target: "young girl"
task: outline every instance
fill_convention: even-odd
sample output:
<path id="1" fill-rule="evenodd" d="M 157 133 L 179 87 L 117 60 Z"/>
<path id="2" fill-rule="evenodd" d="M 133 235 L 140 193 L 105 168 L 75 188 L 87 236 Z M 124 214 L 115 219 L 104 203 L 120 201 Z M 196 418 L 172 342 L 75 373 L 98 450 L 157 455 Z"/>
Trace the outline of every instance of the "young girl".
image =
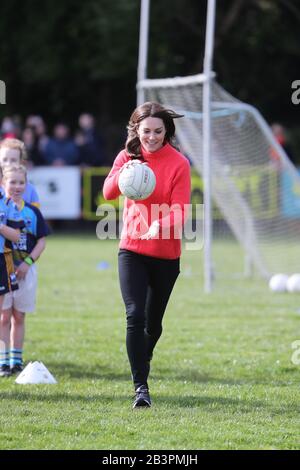
<path id="1" fill-rule="evenodd" d="M 0 165 L 2 168 L 6 166 L 15 165 L 22 165 L 26 162 L 27 156 L 25 145 L 22 141 L 14 138 L 7 138 L 0 142 Z M 35 188 L 30 182 L 26 182 L 26 184 L 23 196 L 24 201 L 33 205 L 39 208 L 40 206 L 39 197 Z"/>
<path id="2" fill-rule="evenodd" d="M 16 206 L 12 201 L 7 199 L 4 194 L 0 194 L 0 311 L 1 311 L 5 293 L 16 290 L 18 287 L 11 250 L 5 250 L 5 244 L 6 240 L 10 240 L 14 242 L 18 241 L 20 237 L 20 231 L 10 227 L 20 228 L 24 227 L 24 223 L 20 218 L 20 214 Z M 10 372 L 8 356 L 5 345 L 0 339 L 0 377 L 4 377 L 10 375 Z M 0 170 L 0 185 L 2 178 L 2 174 Z"/>
<path id="3" fill-rule="evenodd" d="M 49 231 L 44 219 L 39 209 L 25 202 L 22 197 L 26 186 L 26 170 L 24 166 L 20 165 L 16 166 L 8 166 L 3 168 L 3 185 L 6 195 L 13 200 L 20 212 L 22 218 L 25 222 L 25 226 L 22 231 L 18 242 L 12 244 L 13 250 L 13 256 L 19 288 L 17 291 L 6 293 L 4 299 L 0 321 L 0 339 L 5 345 L 6 351 L 10 350 L 10 373 L 16 373 L 22 370 L 23 366 L 23 360 L 22 356 L 24 339 L 25 323 L 25 313 L 29 313 L 35 311 L 35 304 L 37 281 L 37 275 L 35 263 L 45 248 L 46 244 L 46 237 Z"/>

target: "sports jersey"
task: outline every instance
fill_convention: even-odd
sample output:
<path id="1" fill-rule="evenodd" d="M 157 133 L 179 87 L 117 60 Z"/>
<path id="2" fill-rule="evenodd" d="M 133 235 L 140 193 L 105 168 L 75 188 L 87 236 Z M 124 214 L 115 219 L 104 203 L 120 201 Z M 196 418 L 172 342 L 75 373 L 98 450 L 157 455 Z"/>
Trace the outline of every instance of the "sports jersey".
<path id="1" fill-rule="evenodd" d="M 25 227 L 21 231 L 20 240 L 16 243 L 12 243 L 13 253 L 14 262 L 16 266 L 20 265 L 25 258 L 31 253 L 37 243 L 39 239 L 49 235 L 50 231 L 39 209 L 36 207 L 26 202 L 22 201 L 22 206 L 20 210 L 20 215 L 24 222 Z"/>
<path id="2" fill-rule="evenodd" d="M 16 205 L 11 199 L 7 199 L 1 192 L 0 197 L 0 222 L 13 228 L 22 228 L 24 225 L 21 214 Z M 0 253 L 4 253 L 5 249 L 5 245 L 6 239 L 0 234 Z"/>
<path id="3" fill-rule="evenodd" d="M 38 194 L 33 184 L 29 182 L 27 182 L 25 188 L 25 192 L 24 190 L 23 197 L 24 201 L 35 206 L 39 208 L 40 207 L 40 203 Z"/>

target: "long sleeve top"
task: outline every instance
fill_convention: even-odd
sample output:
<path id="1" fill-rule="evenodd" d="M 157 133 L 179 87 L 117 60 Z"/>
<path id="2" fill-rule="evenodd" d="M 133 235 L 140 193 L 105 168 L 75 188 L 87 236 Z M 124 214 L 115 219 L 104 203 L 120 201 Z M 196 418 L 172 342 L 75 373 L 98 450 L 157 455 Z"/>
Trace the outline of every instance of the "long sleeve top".
<path id="1" fill-rule="evenodd" d="M 155 152 L 147 152 L 142 146 L 142 155 L 144 160 L 154 172 L 156 177 L 156 185 L 154 191 L 146 200 L 136 201 L 125 198 L 123 216 L 123 226 L 120 243 L 120 247 L 140 254 L 163 259 L 177 259 L 181 253 L 181 238 L 184 222 L 187 216 L 191 189 L 190 167 L 189 160 L 168 143 Z M 115 199 L 121 195 L 118 185 L 119 172 L 122 167 L 130 158 L 125 150 L 122 150 L 115 159 L 113 166 L 104 183 L 103 192 L 105 199 L 110 200 Z M 141 240 L 140 236 L 146 233 L 155 219 L 160 225 L 160 231 L 156 238 L 148 240 Z"/>

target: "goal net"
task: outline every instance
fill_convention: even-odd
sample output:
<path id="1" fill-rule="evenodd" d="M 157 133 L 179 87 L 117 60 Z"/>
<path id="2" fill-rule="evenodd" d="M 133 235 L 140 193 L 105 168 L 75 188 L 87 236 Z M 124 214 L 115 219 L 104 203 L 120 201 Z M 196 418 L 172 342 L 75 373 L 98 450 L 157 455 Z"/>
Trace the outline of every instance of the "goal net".
<path id="1" fill-rule="evenodd" d="M 212 119 L 211 162 L 212 195 L 214 203 L 213 218 L 213 228 L 214 238 L 213 253 L 218 251 L 218 246 L 224 246 L 220 241 L 234 239 L 238 241 L 241 248 L 239 255 L 243 271 L 245 258 L 249 269 L 254 266 L 256 272 L 266 278 L 275 273 L 283 272 L 288 274 L 300 271 L 300 251 L 299 246 L 300 224 L 300 175 L 274 137 L 269 127 L 258 111 L 253 107 L 238 100 L 223 89 L 214 79 L 211 90 L 211 115 Z M 189 158 L 194 169 L 201 175 L 203 170 L 203 115 L 202 111 L 203 87 L 203 74 L 195 76 L 153 80 L 144 80 L 138 83 L 138 88 L 145 92 L 145 101 L 158 101 L 166 107 L 186 116 L 176 121 L 176 135 L 182 152 Z M 213 260 L 216 272 L 223 271 L 224 258 L 220 255 L 219 263 Z"/>

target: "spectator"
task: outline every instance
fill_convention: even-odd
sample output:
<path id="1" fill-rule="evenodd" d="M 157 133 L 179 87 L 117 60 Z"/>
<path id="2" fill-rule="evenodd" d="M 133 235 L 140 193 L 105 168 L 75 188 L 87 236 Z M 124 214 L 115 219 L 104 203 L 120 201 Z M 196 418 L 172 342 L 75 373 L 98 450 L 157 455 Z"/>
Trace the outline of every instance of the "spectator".
<path id="1" fill-rule="evenodd" d="M 25 123 L 25 127 L 28 127 L 35 128 L 36 125 L 39 120 L 40 117 L 36 115 L 29 115 L 26 119 Z"/>
<path id="2" fill-rule="evenodd" d="M 45 149 L 47 144 L 49 140 L 49 136 L 47 135 L 47 131 L 45 123 L 42 117 L 38 115 L 32 115 L 27 117 L 26 123 L 26 127 L 31 127 L 34 132 L 36 139 L 36 143 L 38 151 L 40 155 L 44 155 Z M 41 159 L 42 160 L 38 163 L 39 165 L 43 164 L 43 160 Z"/>
<path id="3" fill-rule="evenodd" d="M 75 139 L 76 144 L 79 151 L 79 164 L 83 166 L 103 166 L 105 163 L 104 147 L 103 140 L 95 125 L 95 121 L 94 116 L 88 113 L 82 113 L 79 117 L 78 124 L 79 122 L 79 129 L 76 134 Z"/>
<path id="4" fill-rule="evenodd" d="M 38 165 L 42 165 L 42 158 L 39 152 L 37 145 L 37 141 L 36 136 L 33 129 L 31 127 L 27 127 L 23 130 L 22 135 L 22 141 L 24 142 L 27 154 L 27 167 Z"/>
<path id="5" fill-rule="evenodd" d="M 70 138 L 70 132 L 69 127 L 63 123 L 59 123 L 54 127 L 53 138 L 50 138 L 45 148 L 44 156 L 44 160 L 47 165 L 61 166 L 70 165 L 74 165 L 78 164 L 79 154 L 78 150 L 72 138 Z"/>
<path id="6" fill-rule="evenodd" d="M 35 126 L 35 132 L 37 140 L 37 144 L 38 150 L 41 155 L 44 155 L 45 151 L 45 149 L 48 143 L 50 138 L 47 134 L 47 128 L 42 118 L 39 124 Z"/>
<path id="7" fill-rule="evenodd" d="M 2 139 L 9 138 L 15 138 L 17 134 L 16 132 L 15 125 L 15 124 L 12 118 L 8 116 L 7 116 L 3 118 L 1 126 L 1 137 Z"/>

